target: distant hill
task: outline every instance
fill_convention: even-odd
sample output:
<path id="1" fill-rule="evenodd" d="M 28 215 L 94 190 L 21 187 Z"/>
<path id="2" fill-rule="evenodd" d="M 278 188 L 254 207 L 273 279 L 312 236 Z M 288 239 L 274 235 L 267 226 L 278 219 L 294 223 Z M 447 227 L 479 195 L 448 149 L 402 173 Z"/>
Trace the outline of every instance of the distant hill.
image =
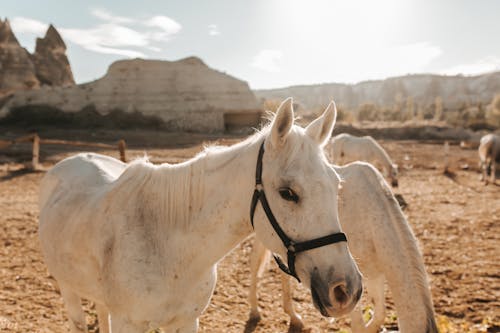
<path id="1" fill-rule="evenodd" d="M 370 102 L 382 107 L 392 107 L 398 104 L 405 105 L 410 96 L 415 105 L 426 108 L 432 105 L 438 96 L 441 97 L 445 109 L 457 109 L 464 105 L 474 105 L 480 102 L 485 105 L 490 103 L 495 94 L 500 93 L 500 71 L 476 76 L 447 76 L 427 74 L 410 75 L 382 80 L 367 81 L 355 84 L 341 84 L 337 83 L 297 86 L 266 90 L 255 90 L 256 96 L 261 99 L 272 100 L 281 100 L 289 96 L 293 96 L 295 100 L 302 108 L 310 110 L 326 106 L 330 100 L 334 99 L 338 105 L 348 109 L 355 109 L 362 104 Z"/>

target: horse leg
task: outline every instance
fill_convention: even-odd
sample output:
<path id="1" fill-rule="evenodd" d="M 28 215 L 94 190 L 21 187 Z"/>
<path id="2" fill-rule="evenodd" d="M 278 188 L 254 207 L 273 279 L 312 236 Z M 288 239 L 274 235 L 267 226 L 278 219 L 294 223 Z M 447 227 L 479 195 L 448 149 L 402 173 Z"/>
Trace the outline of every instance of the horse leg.
<path id="1" fill-rule="evenodd" d="M 281 279 L 283 291 L 282 298 L 284 310 L 290 317 L 290 331 L 296 331 L 300 332 L 304 326 L 300 315 L 298 315 L 295 311 L 292 298 L 292 294 L 290 286 L 290 279 L 285 273 L 281 273 Z"/>
<path id="2" fill-rule="evenodd" d="M 491 180 L 491 181 L 494 185 L 496 181 L 496 163 L 495 158 L 492 158 L 491 161 L 491 171 L 490 169 L 491 175 L 490 174 Z"/>
<path id="3" fill-rule="evenodd" d="M 194 322 L 188 325 L 181 327 L 177 328 L 175 331 L 175 333 L 194 333 L 198 332 L 199 322 L 199 321 L 197 318 Z M 165 333 L 166 332 L 168 331 L 164 329 Z"/>
<path id="4" fill-rule="evenodd" d="M 98 304 L 96 302 L 96 308 L 98 317 L 99 329 L 99 333 L 109 333 L 109 313 L 107 309 L 104 305 Z"/>
<path id="5" fill-rule="evenodd" d="M 383 275 L 373 279 L 366 279 L 366 285 L 367 295 L 369 299 L 371 299 L 374 307 L 371 320 L 366 324 L 363 318 L 363 313 L 361 303 L 355 309 L 350 315 L 351 321 L 351 329 L 353 333 L 377 333 L 384 322 L 385 318 L 385 310 L 384 277 Z"/>
<path id="6" fill-rule="evenodd" d="M 269 253 L 262 243 L 256 239 L 255 239 L 253 244 L 253 248 L 250 257 L 250 265 L 251 275 L 249 295 L 250 311 L 250 321 L 260 321 L 261 318 L 260 313 L 258 306 L 257 291 L 257 286 L 258 280 L 261 276 L 269 255 Z"/>
<path id="7" fill-rule="evenodd" d="M 363 333 L 367 330 L 366 329 L 365 323 L 363 319 L 363 314 L 362 307 L 360 303 L 358 303 L 358 304 L 355 308 L 350 314 L 351 324 L 351 329 L 353 333 Z"/>
<path id="8" fill-rule="evenodd" d="M 118 315 L 110 314 L 110 322 L 111 332 L 116 333 L 143 333 L 148 331 L 148 325 L 143 323 L 144 324 L 139 324 L 130 322 L 127 318 Z"/>
<path id="9" fill-rule="evenodd" d="M 382 275 L 374 279 L 368 279 L 366 282 L 366 286 L 368 293 L 372 298 L 374 309 L 374 313 L 372 318 L 367 325 L 367 332 L 376 333 L 384 323 L 386 313 L 385 304 L 384 282 L 385 280 L 383 275 Z"/>
<path id="10" fill-rule="evenodd" d="M 85 318 L 85 314 L 82 307 L 81 302 L 81 298 L 79 296 L 66 286 L 60 285 L 60 290 L 67 312 L 69 320 L 70 332 L 73 333 L 86 333 L 88 332 Z"/>

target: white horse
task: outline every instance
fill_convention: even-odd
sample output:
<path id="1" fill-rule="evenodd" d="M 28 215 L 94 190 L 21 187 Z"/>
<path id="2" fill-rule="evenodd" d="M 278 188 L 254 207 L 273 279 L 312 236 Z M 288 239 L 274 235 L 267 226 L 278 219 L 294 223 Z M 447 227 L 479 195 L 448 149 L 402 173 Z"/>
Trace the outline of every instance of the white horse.
<path id="1" fill-rule="evenodd" d="M 216 263 L 255 230 L 256 236 L 266 247 L 281 257 L 286 257 L 287 250 L 268 220 L 261 205 L 256 205 L 253 230 L 251 225 L 248 210 L 254 192 L 267 195 L 268 205 L 285 233 L 297 243 L 340 232 L 337 207 L 337 193 L 340 181 L 335 171 L 329 167 L 322 151 L 334 126 L 336 111 L 333 103 L 305 129 L 295 125 L 291 99 L 287 99 L 280 106 L 270 126 L 246 140 L 231 147 L 209 148 L 191 160 L 175 165 L 164 164 L 156 166 L 144 161 L 136 161 L 128 165 L 109 157 L 87 153 L 65 159 L 48 172 L 41 183 L 39 238 L 48 269 L 58 282 L 66 307 L 72 332 L 86 332 L 85 316 L 80 303 L 83 297 L 96 303 L 101 333 L 142 333 L 149 329 L 161 327 L 168 332 L 197 332 L 198 318 L 209 303 L 216 281 Z M 361 276 L 345 242 L 321 246 L 298 254 L 293 267 L 301 281 L 311 289 L 318 309 L 327 317 L 351 312 L 361 295 Z M 261 184 L 256 187 L 256 160 L 261 162 Z"/>
<path id="2" fill-rule="evenodd" d="M 487 174 L 489 168 L 491 181 L 494 184 L 496 180 L 496 163 L 500 163 L 500 136 L 493 134 L 487 134 L 481 138 L 480 143 L 478 150 L 480 161 L 481 177 L 481 181 L 485 181 L 486 185 L 488 183 Z"/>
<path id="3" fill-rule="evenodd" d="M 382 172 L 384 176 L 389 178 L 393 187 L 398 187 L 398 166 L 392 162 L 388 154 L 371 136 L 357 137 L 346 133 L 342 133 L 332 138 L 328 147 L 328 152 L 334 164 L 341 165 L 356 161 L 364 161 L 372 164 Z"/>
<path id="4" fill-rule="evenodd" d="M 339 193 L 339 219 L 349 241 L 349 248 L 357 262 L 365 279 L 364 284 L 374 306 L 373 318 L 367 323 L 364 322 L 359 307 L 351 313 L 351 326 L 353 333 L 376 333 L 384 323 L 385 315 L 385 305 L 384 284 L 386 280 L 392 293 L 397 312 L 400 331 L 404 333 L 437 333 L 432 300 L 422 257 L 419 251 L 415 237 L 389 187 L 379 172 L 369 164 L 362 162 L 356 162 L 343 167 L 331 166 L 343 179 L 342 188 Z M 268 252 L 257 239 L 251 254 L 251 279 L 249 301 L 251 309 L 250 316 L 251 320 L 259 320 L 260 316 L 257 301 L 257 282 L 267 261 Z M 282 275 L 283 295 L 283 304 L 285 311 L 290 317 L 290 324 L 294 331 L 304 326 L 301 319 L 294 311 L 288 277 Z"/>

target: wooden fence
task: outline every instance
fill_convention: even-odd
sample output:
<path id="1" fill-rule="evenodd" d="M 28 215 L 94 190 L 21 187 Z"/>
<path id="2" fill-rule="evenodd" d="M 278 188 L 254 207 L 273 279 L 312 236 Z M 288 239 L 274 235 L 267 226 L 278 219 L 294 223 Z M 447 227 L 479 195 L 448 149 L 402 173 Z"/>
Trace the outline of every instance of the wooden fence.
<path id="1" fill-rule="evenodd" d="M 77 141 L 73 141 L 53 139 L 46 139 L 40 138 L 38 133 L 32 134 L 20 137 L 13 140 L 0 140 L 0 149 L 9 147 L 9 146 L 14 144 L 21 143 L 32 142 L 32 158 L 30 167 L 34 170 L 39 169 L 39 156 L 40 148 L 41 144 L 58 145 L 80 146 L 101 148 L 108 149 L 118 149 L 120 156 L 120 161 L 126 162 L 126 144 L 124 140 L 119 140 L 117 145 L 113 145 L 101 143 L 97 143 Z"/>

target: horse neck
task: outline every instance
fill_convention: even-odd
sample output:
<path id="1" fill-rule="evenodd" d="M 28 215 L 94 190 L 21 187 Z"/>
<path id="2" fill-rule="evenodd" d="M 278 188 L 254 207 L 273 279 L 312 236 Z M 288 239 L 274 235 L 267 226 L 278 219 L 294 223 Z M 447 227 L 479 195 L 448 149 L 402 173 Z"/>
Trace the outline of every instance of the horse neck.
<path id="1" fill-rule="evenodd" d="M 179 236 L 180 241 L 193 246 L 196 253 L 194 261 L 199 260 L 198 267 L 212 266 L 245 238 L 253 232 L 249 219 L 249 208 L 255 184 L 255 170 L 258 150 L 262 141 L 259 137 L 255 137 L 228 148 L 216 148 L 208 149 L 184 167 L 189 169 L 184 172 L 188 186 L 184 187 L 178 195 L 184 199 L 183 214 L 175 226 L 167 226 L 167 232 L 180 231 Z"/>
<path id="2" fill-rule="evenodd" d="M 397 202 L 394 200 L 384 200 L 380 203 L 384 208 L 387 213 L 388 220 L 383 222 L 392 224 L 391 228 L 396 233 L 391 235 L 396 239 L 384 243 L 387 258 L 391 261 L 399 264 L 393 267 L 390 272 L 385 274 L 395 302 L 398 315 L 400 328 L 402 332 L 435 332 L 435 324 L 433 304 L 424 264 L 422 256 L 418 247 L 418 243 Z M 383 232 L 383 227 L 379 227 L 377 232 Z"/>
<path id="3" fill-rule="evenodd" d="M 376 250 L 358 254 L 368 257 L 360 257 L 360 261 L 366 260 L 376 263 L 376 270 L 384 274 L 395 301 L 401 332 L 437 332 L 433 330 L 426 330 L 426 328 L 435 326 L 433 305 L 422 256 L 419 250 L 417 241 L 404 215 L 389 189 L 378 173 L 367 167 L 354 166 L 337 169 L 341 175 L 348 177 L 341 192 L 340 219 L 352 226 L 342 225 L 350 237 L 357 238 L 360 248 L 364 248 L 360 243 L 370 240 Z M 370 228 L 362 227 L 360 221 L 365 221 Z M 353 253 L 358 247 L 353 243 Z M 359 197 L 359 193 L 364 193 L 363 197 Z"/>

